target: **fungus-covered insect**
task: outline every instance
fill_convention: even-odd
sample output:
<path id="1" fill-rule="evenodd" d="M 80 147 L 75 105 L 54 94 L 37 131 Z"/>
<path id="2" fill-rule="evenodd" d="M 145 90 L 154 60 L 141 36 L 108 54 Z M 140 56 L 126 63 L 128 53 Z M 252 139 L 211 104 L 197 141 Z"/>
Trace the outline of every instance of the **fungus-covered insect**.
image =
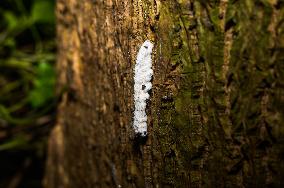
<path id="1" fill-rule="evenodd" d="M 134 72 L 134 102 L 135 108 L 134 112 L 133 127 L 136 134 L 137 135 L 144 137 L 147 135 L 147 121 L 146 106 L 146 102 L 149 98 L 150 96 L 148 92 L 151 90 L 152 86 L 151 80 L 153 75 L 152 64 L 151 53 L 152 55 L 153 44 L 148 40 L 146 40 L 142 45 L 139 50 L 136 61 Z"/>

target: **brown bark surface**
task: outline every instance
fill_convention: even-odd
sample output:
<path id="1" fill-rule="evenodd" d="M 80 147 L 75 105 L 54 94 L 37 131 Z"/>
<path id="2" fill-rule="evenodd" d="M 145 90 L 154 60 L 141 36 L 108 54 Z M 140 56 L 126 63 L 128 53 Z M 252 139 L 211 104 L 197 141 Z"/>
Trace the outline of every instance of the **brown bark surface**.
<path id="1" fill-rule="evenodd" d="M 283 124 L 284 88 L 284 50 L 284 3 L 279 0 L 255 0 L 247 1 L 225 0 L 143 0 L 122 1 L 114 0 L 57 0 L 58 34 L 58 89 L 65 89 L 58 111 L 57 124 L 50 137 L 45 183 L 46 188 L 143 187 L 283 187 L 284 167 L 284 129 Z M 154 43 L 153 62 L 154 76 L 151 97 L 147 111 L 149 136 L 145 144 L 136 142 L 132 126 L 133 108 L 133 70 L 138 49 L 147 38 Z"/>

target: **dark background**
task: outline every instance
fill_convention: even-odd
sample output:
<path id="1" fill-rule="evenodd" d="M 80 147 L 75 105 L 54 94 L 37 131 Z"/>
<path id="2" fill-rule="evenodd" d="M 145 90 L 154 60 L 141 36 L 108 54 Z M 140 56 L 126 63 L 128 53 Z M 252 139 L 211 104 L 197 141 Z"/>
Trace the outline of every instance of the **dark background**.
<path id="1" fill-rule="evenodd" d="M 55 29 L 54 0 L 1 0 L 0 3 L 0 170 L 0 188 L 31 188 L 42 187 L 42 180 L 44 173 L 47 139 L 49 133 L 54 123 L 56 111 L 56 104 L 59 96 L 55 94 L 55 73 L 54 66 L 56 49 L 55 42 Z"/>

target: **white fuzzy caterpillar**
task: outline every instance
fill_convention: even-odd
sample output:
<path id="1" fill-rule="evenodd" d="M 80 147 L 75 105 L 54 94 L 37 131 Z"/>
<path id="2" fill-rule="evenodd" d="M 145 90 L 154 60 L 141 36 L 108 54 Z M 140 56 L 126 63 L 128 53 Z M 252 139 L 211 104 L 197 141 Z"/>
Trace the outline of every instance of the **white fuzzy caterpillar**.
<path id="1" fill-rule="evenodd" d="M 146 101 L 150 96 L 148 92 L 151 90 L 152 86 L 151 80 L 153 75 L 152 65 L 151 52 L 152 54 L 153 44 L 148 40 L 146 40 L 142 45 L 139 50 L 136 61 L 134 72 L 134 103 L 135 107 L 134 114 L 133 126 L 135 133 L 142 136 L 146 136 L 147 134 L 147 122 L 146 105 Z"/>

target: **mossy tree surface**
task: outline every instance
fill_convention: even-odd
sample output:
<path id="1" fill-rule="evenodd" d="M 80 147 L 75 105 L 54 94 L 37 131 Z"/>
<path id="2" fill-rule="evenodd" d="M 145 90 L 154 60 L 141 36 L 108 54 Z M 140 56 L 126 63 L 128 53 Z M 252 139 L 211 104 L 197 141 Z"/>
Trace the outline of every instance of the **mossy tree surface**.
<path id="1" fill-rule="evenodd" d="M 127 1 L 104 0 L 92 1 L 58 0 L 57 5 L 58 31 L 58 88 L 67 88 L 59 108 L 58 122 L 50 138 L 49 153 L 45 183 L 46 187 L 191 187 L 279 187 L 283 186 L 284 166 L 284 129 L 283 124 L 284 88 L 284 3 L 279 0 L 256 0 L 246 1 L 224 0 L 163 0 Z M 149 135 L 146 143 L 136 143 L 132 126 L 133 98 L 133 70 L 138 49 L 146 39 L 150 39 L 155 45 L 153 56 L 153 67 L 154 71 L 153 88 L 147 111 Z"/>

